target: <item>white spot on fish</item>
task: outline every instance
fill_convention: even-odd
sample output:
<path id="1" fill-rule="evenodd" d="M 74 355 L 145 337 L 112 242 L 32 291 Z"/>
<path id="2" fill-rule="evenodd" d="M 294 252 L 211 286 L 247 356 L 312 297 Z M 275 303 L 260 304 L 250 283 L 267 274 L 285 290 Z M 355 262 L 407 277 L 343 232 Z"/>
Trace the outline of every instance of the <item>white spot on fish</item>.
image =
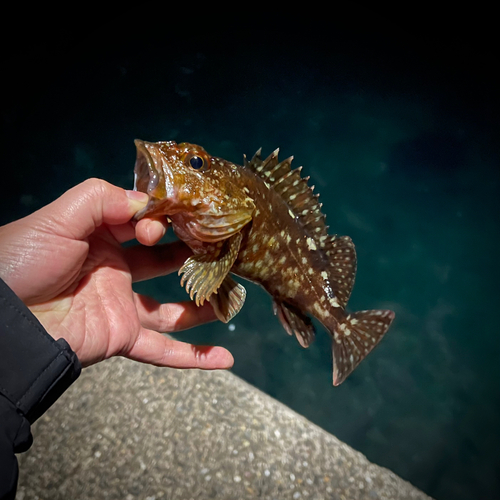
<path id="1" fill-rule="evenodd" d="M 314 306 L 314 310 L 317 312 L 320 317 L 324 317 L 327 316 L 327 311 L 317 302 L 315 302 Z"/>
<path id="2" fill-rule="evenodd" d="M 309 250 L 317 250 L 316 244 L 312 238 L 308 237 L 306 240 L 307 246 Z"/>
<path id="3" fill-rule="evenodd" d="M 329 298 L 329 300 L 330 304 L 334 307 L 340 307 L 340 305 L 336 297 L 332 297 L 334 298 Z"/>
<path id="4" fill-rule="evenodd" d="M 322 273 L 321 271 L 321 276 L 323 279 L 327 279 L 328 276 L 326 272 L 324 270 Z"/>

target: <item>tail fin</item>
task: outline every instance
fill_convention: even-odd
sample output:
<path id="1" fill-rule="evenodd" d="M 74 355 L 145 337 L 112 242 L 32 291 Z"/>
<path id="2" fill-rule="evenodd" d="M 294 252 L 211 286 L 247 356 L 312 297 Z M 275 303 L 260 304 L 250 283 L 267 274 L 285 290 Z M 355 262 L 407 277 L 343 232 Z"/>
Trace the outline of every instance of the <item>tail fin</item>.
<path id="1" fill-rule="evenodd" d="M 352 314 L 348 314 L 343 322 L 336 324 L 333 331 L 332 351 L 333 357 L 333 386 L 339 386 L 347 377 L 379 342 L 387 331 L 391 324 L 395 316 L 394 312 L 387 310 L 369 310 L 367 311 L 360 311 Z"/>

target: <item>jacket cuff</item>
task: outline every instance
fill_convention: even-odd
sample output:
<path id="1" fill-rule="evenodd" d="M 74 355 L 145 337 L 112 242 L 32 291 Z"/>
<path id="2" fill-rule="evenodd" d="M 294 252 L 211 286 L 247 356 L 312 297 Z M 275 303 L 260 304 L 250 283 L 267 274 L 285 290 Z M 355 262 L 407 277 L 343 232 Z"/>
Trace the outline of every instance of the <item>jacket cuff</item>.
<path id="1" fill-rule="evenodd" d="M 78 377 L 81 371 L 81 365 L 76 355 L 64 339 L 54 340 L 44 329 L 38 320 L 4 282 L 0 280 L 0 394 L 9 399 L 31 424 L 42 415 Z"/>

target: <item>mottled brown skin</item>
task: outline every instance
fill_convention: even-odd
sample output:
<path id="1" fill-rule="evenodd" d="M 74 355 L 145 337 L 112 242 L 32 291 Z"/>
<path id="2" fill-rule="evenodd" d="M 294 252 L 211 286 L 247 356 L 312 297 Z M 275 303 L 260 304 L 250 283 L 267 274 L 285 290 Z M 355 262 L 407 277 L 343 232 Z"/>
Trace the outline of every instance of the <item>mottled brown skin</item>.
<path id="1" fill-rule="evenodd" d="M 275 300 L 287 302 L 324 323 L 332 320 L 333 316 L 338 322 L 346 316 L 342 308 L 332 306 L 325 301 L 321 302 L 321 297 L 335 297 L 328 277 L 322 278 L 320 273 L 328 270 L 329 260 L 321 249 L 312 250 L 307 247 L 307 238 L 311 236 L 304 230 L 297 216 L 292 218 L 287 203 L 272 189 L 267 186 L 264 181 L 249 170 L 241 167 L 240 177 L 233 179 L 235 183 L 249 190 L 249 195 L 254 201 L 256 208 L 253 214 L 251 223 L 243 228 L 244 236 L 237 259 L 232 269 L 235 274 L 261 285 Z M 321 304 L 326 313 L 320 315 L 315 308 L 315 304 Z M 325 325 L 328 329 L 332 324 Z"/>

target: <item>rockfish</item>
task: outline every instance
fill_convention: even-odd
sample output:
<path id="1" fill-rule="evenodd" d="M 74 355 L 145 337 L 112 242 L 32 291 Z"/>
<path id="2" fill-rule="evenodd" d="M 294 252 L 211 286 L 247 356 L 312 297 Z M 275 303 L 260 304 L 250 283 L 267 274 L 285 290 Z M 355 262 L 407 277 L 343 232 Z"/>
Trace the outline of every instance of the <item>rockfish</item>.
<path id="1" fill-rule="evenodd" d="M 338 386 L 379 342 L 388 329 L 395 316 L 391 310 L 371 310 L 347 313 L 345 309 L 354 284 L 356 269 L 355 247 L 350 237 L 329 235 L 318 197 L 308 185 L 308 178 L 301 177 L 301 168 L 291 170 L 292 157 L 279 162 L 277 149 L 263 161 L 260 149 L 249 162 L 244 156 L 244 165 L 240 166 L 208 154 L 202 147 L 188 143 L 162 142 L 154 143 L 136 140 L 137 156 L 135 167 L 134 189 L 147 193 L 150 197 L 149 205 L 135 216 L 137 220 L 145 216 L 167 216 L 177 236 L 192 249 L 193 254 L 180 269 L 181 283 L 198 305 L 210 301 L 219 319 L 227 323 L 240 311 L 247 294 L 243 286 L 232 279 L 232 273 L 262 286 L 273 298 L 274 310 L 288 334 L 295 336 L 302 347 L 308 347 L 316 335 L 310 316 L 317 318 L 332 336 L 333 369 L 333 384 Z"/>

